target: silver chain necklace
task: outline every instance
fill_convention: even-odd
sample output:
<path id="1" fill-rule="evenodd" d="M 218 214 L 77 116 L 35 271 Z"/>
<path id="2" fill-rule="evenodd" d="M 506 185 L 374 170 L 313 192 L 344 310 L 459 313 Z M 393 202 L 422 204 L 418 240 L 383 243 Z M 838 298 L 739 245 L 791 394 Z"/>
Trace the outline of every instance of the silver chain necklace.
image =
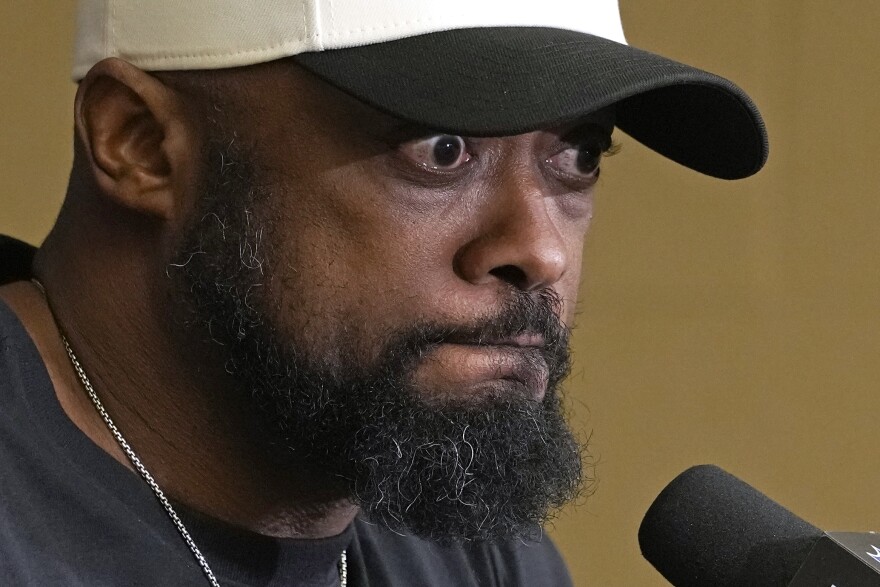
<path id="1" fill-rule="evenodd" d="M 220 587 L 218 582 L 207 561 L 194 541 L 177 513 L 153 477 L 148 471 L 115 424 L 99 398 L 66 337 L 60 327 L 50 305 L 49 308 L 71 363 L 81 383 L 99 414 L 130 462 L 148 485 L 174 524 L 200 566 L 209 583 L 214 587 Z M 342 550 L 338 564 L 338 570 L 340 582 L 340 587 L 347 587 L 347 552 Z M 48 298 L 44 286 L 36 279 L 31 280 L 42 293 L 48 304 Z"/>

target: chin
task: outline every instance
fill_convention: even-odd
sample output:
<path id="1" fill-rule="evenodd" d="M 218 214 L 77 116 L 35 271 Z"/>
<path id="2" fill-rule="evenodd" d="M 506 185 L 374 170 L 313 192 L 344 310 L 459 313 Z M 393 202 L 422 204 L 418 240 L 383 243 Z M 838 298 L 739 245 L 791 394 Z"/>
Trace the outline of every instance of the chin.
<path id="1" fill-rule="evenodd" d="M 539 387 L 527 382 L 511 378 L 505 378 L 480 381 L 460 386 L 435 389 L 424 389 L 416 390 L 417 397 L 426 404 L 433 407 L 453 406 L 468 407 L 492 406 L 512 400 L 529 400 L 539 404 L 545 397 L 547 392 L 546 385 Z"/>

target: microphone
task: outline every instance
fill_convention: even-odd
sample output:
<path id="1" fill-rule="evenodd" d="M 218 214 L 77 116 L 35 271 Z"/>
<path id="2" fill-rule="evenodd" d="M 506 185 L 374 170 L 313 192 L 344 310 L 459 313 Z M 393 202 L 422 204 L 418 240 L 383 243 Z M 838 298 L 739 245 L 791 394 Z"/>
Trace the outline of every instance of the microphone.
<path id="1" fill-rule="evenodd" d="M 674 479 L 659 495 L 646 513 L 639 530 L 639 543 L 644 557 L 673 585 L 679 587 L 880 587 L 880 533 L 824 533 L 734 476 L 713 465 L 691 467 Z"/>

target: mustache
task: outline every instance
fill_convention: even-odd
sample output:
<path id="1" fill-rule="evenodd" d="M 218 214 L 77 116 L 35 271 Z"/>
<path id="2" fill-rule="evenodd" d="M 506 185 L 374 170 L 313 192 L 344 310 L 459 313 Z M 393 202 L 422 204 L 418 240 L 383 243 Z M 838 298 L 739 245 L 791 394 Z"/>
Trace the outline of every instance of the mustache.
<path id="1" fill-rule="evenodd" d="M 386 357 L 389 365 L 412 367 L 422 357 L 441 344 L 463 344 L 479 346 L 495 344 L 504 344 L 524 335 L 529 337 L 529 351 L 540 355 L 550 372 L 551 385 L 555 385 L 569 373 L 570 367 L 569 341 L 571 330 L 561 321 L 562 298 L 552 289 L 545 289 L 537 292 L 511 291 L 496 313 L 476 319 L 469 323 L 452 324 L 431 322 L 415 325 L 400 333 L 386 349 Z"/>
<path id="2" fill-rule="evenodd" d="M 570 329 L 561 322 L 562 300 L 556 292 L 550 289 L 545 289 L 533 294 L 514 289 L 496 314 L 475 320 L 471 324 L 445 325 L 432 324 L 424 326 L 422 330 L 422 344 L 433 345 L 445 343 L 483 345 L 492 343 L 499 340 L 509 340 L 524 335 L 532 335 L 544 342 L 541 346 L 550 346 L 569 339 Z"/>

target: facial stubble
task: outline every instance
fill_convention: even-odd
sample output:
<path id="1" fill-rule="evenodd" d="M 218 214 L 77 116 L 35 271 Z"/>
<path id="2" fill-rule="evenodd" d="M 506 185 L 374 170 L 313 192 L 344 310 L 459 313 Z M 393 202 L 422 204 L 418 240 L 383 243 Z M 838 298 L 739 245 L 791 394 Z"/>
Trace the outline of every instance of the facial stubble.
<path id="1" fill-rule="evenodd" d="M 551 291 L 528 293 L 513 288 L 495 315 L 466 324 L 441 324 L 428 318 L 387 335 L 377 359 L 363 365 L 352 341 L 338 340 L 333 348 L 321 349 L 284 328 L 275 303 L 266 296 L 268 282 L 278 278 L 279 264 L 273 262 L 278 242 L 266 204 L 281 196 L 262 186 L 254 155 L 239 148 L 234 152 L 229 141 L 214 141 L 205 159 L 199 208 L 169 268 L 180 325 L 223 347 L 226 371 L 237 381 L 237 392 L 248 394 L 274 460 L 324 475 L 329 483 L 339 483 L 369 519 L 398 532 L 410 532 L 439 542 L 536 537 L 553 512 L 577 495 L 582 483 L 582 449 L 566 424 L 558 389 L 569 370 L 568 331 L 558 318 L 559 298 Z M 411 373 L 434 346 L 450 341 L 479 342 L 533 332 L 543 336 L 544 347 L 523 351 L 523 357 L 548 371 L 548 388 L 538 402 L 511 382 L 477 398 L 462 399 L 413 387 Z"/>

